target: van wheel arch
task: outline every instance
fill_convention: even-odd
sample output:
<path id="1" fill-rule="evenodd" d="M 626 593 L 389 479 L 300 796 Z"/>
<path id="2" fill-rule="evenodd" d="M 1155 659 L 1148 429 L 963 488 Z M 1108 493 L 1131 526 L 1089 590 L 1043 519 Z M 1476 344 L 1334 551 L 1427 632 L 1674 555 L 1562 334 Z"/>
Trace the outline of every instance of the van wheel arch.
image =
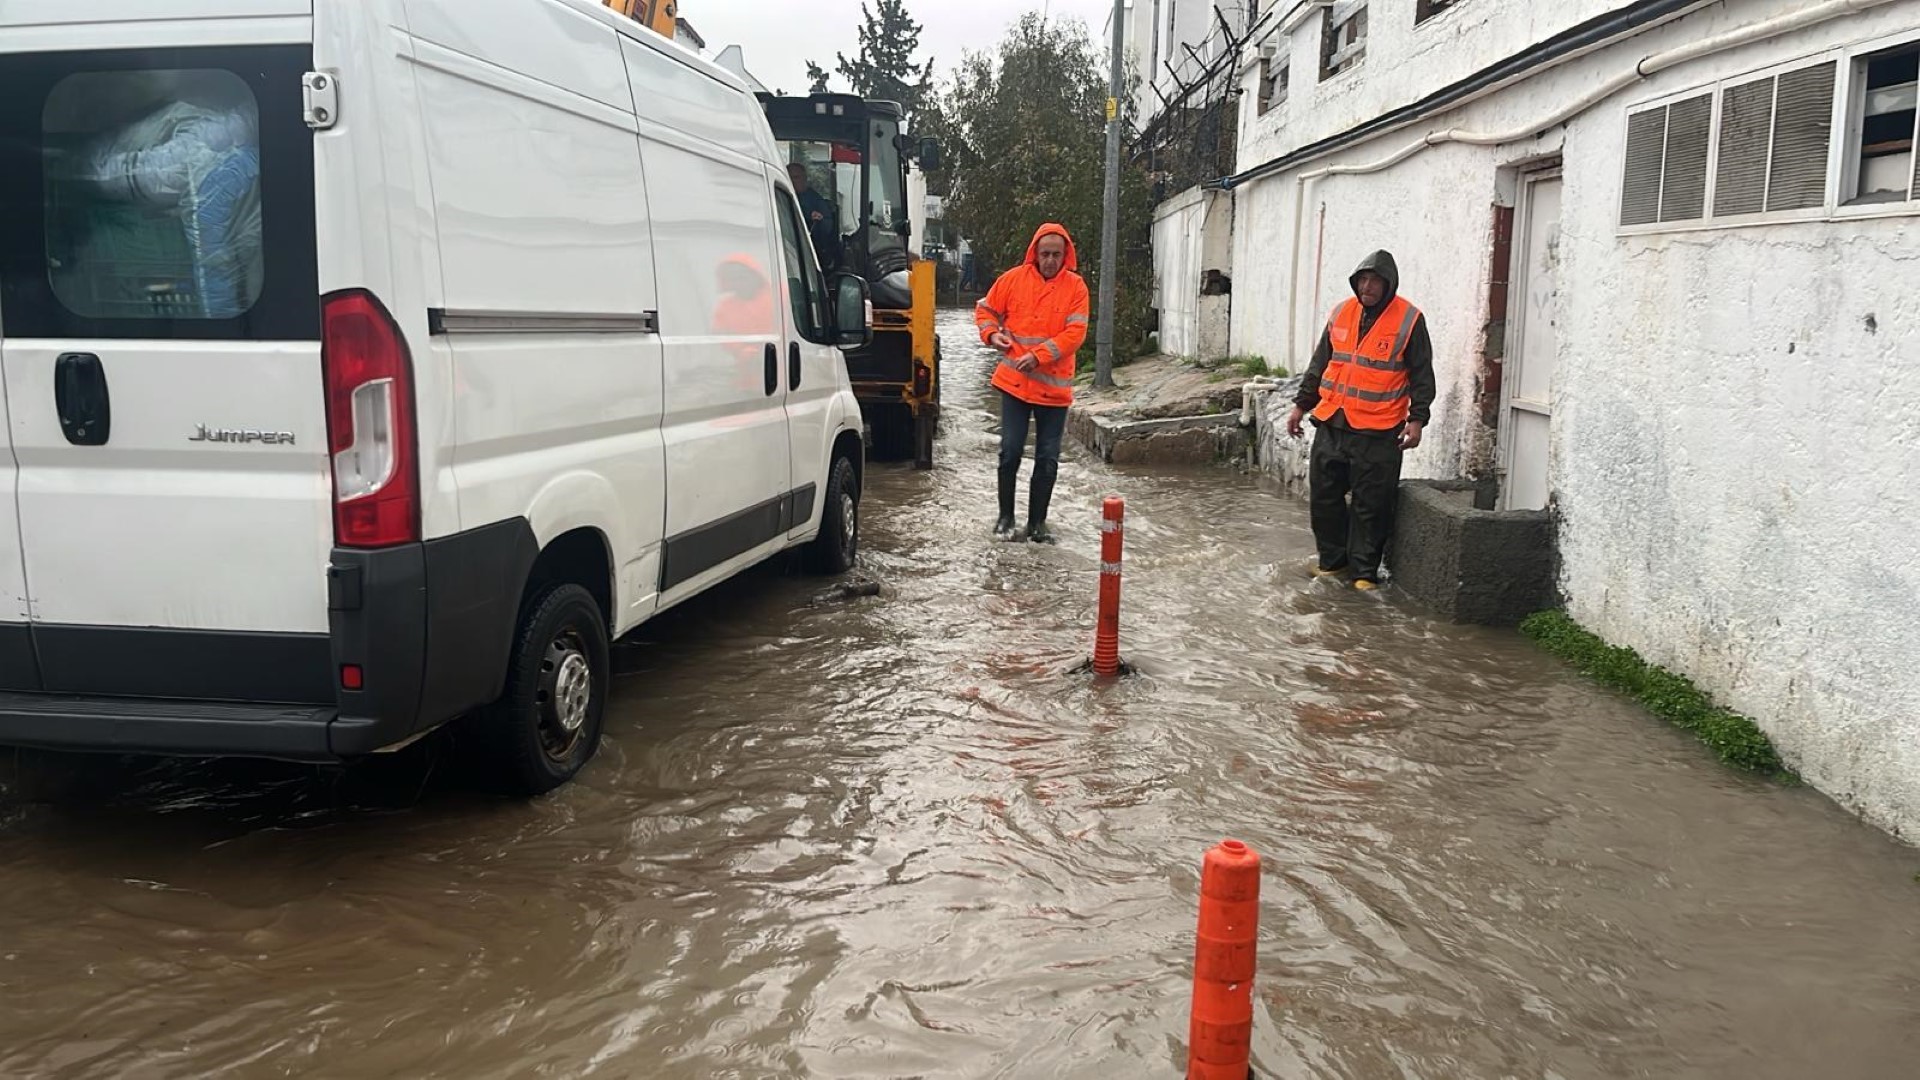
<path id="1" fill-rule="evenodd" d="M 530 570 L 521 592 L 521 606 L 523 611 L 529 602 L 552 587 L 571 584 L 580 586 L 593 598 L 610 630 L 614 624 L 615 598 L 611 549 L 603 533 L 593 527 L 581 527 L 559 535 L 544 545 Z"/>
<path id="2" fill-rule="evenodd" d="M 860 491 L 864 494 L 865 486 L 865 458 L 863 441 L 859 430 L 844 430 L 838 436 L 828 457 L 826 477 L 830 479 L 835 462 L 843 456 L 851 462 Z"/>

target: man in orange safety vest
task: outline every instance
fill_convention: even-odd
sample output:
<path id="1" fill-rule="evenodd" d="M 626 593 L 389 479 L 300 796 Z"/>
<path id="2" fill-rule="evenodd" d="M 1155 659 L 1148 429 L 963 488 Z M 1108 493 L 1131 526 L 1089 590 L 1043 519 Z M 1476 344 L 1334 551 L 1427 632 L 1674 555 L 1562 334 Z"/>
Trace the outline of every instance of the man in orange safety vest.
<path id="1" fill-rule="evenodd" d="M 1391 253 L 1378 250 L 1363 260 L 1349 281 L 1355 296 L 1336 307 L 1303 379 L 1286 426 L 1290 437 L 1303 437 L 1303 420 L 1310 415 L 1316 428 L 1310 460 L 1311 519 L 1318 552 L 1317 576 L 1350 575 L 1357 590 L 1378 589 L 1382 561 L 1391 532 L 1404 451 L 1419 447 L 1435 396 L 1432 348 L 1424 315 L 1399 294 L 1399 272 Z"/>

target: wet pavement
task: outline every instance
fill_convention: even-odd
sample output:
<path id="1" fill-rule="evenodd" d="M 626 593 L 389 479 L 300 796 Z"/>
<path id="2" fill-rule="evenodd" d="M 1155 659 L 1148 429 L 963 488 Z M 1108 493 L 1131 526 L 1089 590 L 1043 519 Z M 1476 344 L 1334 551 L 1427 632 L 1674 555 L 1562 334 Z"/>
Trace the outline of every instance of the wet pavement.
<path id="1" fill-rule="evenodd" d="M 1266 860 L 1254 1048 L 1261 1077 L 1906 1077 L 1920 1065 L 1920 855 L 1857 823 L 1819 795 L 1731 774 L 1685 736 L 1578 680 L 1510 633 L 1438 626 L 1375 598 L 1308 581 L 1305 508 L 1231 472 L 1111 471 L 1077 456 L 1063 468 L 1054 548 L 991 541 L 994 433 L 964 317 L 946 316 L 948 416 L 936 472 L 875 467 L 866 509 L 865 570 L 885 584 L 881 596 L 842 601 L 822 582 L 761 571 L 646 627 L 626 645 L 602 755 L 575 785 L 528 805 L 471 796 L 437 744 L 340 772 L 255 764 L 29 758 L 8 763 L 0 823 L 0 1077 L 1170 1077 L 1181 1075 L 1199 856 L 1224 835 L 1246 839 Z M 1073 673 L 1092 645 L 1100 495 L 1129 498 L 1123 651 L 1141 674 L 1106 688 Z"/>

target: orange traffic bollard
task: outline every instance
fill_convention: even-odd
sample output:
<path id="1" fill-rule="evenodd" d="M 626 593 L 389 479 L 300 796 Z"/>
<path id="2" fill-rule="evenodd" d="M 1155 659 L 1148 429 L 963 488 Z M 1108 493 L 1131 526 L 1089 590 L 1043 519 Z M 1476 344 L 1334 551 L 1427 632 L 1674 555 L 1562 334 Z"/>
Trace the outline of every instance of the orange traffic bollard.
<path id="1" fill-rule="evenodd" d="M 1204 855 L 1189 1037 L 1188 1080 L 1248 1080 L 1252 1023 L 1252 984 L 1255 968 L 1260 880 L 1260 857 L 1239 840 L 1226 839 Z"/>
<path id="2" fill-rule="evenodd" d="M 1124 500 L 1118 496 L 1109 496 L 1104 501 L 1101 525 L 1101 569 L 1099 589 L 1097 633 L 1093 661 L 1093 670 L 1097 676 L 1110 677 L 1120 675 L 1119 630 L 1120 580 L 1123 537 Z"/>

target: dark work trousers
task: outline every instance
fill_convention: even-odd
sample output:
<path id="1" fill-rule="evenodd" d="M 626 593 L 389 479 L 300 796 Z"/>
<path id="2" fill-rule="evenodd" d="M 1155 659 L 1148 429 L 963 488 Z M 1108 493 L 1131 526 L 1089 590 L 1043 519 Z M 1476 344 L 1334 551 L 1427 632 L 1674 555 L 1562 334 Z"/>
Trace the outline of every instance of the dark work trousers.
<path id="1" fill-rule="evenodd" d="M 1032 405 L 1001 390 L 1001 437 L 999 458 L 998 489 L 1000 514 L 1008 519 L 1014 516 L 1016 482 L 1031 422 L 1035 430 L 1035 460 L 1029 504 L 1029 524 L 1045 523 L 1057 475 L 1060 452 L 1068 414 L 1068 407 Z"/>
<path id="2" fill-rule="evenodd" d="M 1392 531 L 1403 455 L 1395 432 L 1363 433 L 1331 424 L 1318 425 L 1311 451 L 1310 472 L 1312 529 L 1318 546 L 1320 568 L 1331 570 L 1348 569 L 1355 579 L 1379 581 L 1381 563 Z"/>

